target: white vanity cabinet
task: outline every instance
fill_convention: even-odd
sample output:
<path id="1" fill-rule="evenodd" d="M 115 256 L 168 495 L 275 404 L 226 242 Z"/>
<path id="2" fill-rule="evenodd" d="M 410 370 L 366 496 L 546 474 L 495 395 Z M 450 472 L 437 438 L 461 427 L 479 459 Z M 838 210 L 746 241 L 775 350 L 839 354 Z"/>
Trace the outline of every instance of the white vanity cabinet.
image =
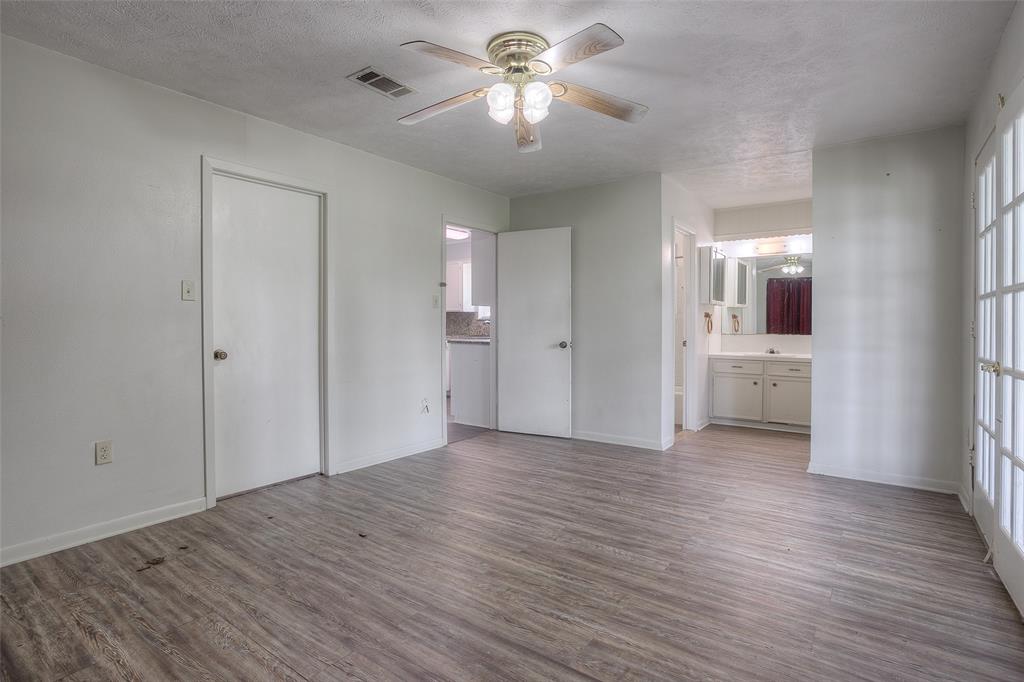
<path id="1" fill-rule="evenodd" d="M 750 355 L 719 355 L 711 357 L 711 421 L 720 423 L 801 431 L 806 431 L 810 425 L 811 405 L 811 364 L 809 358 L 783 356 L 777 360 L 751 359 Z"/>
<path id="2" fill-rule="evenodd" d="M 713 416 L 722 418 L 752 420 L 761 420 L 763 409 L 763 379 L 759 376 L 752 376 L 721 374 L 714 374 L 713 379 Z"/>
<path id="3" fill-rule="evenodd" d="M 765 405 L 764 421 L 771 423 L 789 424 L 810 426 L 811 394 L 811 384 L 809 379 L 797 379 L 778 377 L 768 377 Z"/>

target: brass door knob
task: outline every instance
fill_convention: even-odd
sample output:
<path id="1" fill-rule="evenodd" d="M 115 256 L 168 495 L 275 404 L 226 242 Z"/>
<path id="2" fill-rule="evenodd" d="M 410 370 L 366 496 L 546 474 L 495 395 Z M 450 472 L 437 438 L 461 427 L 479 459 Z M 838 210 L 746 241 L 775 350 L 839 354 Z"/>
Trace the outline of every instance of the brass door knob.
<path id="1" fill-rule="evenodd" d="M 228 353 L 222 349 L 218 349 L 213 352 L 213 356 L 215 360 L 224 360 L 228 357 Z"/>

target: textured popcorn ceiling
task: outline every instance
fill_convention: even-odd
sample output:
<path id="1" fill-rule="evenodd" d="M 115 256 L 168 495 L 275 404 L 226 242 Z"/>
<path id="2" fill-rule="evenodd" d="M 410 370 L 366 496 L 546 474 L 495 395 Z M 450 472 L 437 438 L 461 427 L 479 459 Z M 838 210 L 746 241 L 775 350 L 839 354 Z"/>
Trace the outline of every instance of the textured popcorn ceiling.
<path id="1" fill-rule="evenodd" d="M 645 171 L 668 171 L 719 206 L 808 196 L 810 184 L 809 148 L 961 122 L 981 84 L 1013 2 L 508 2 L 391 1 L 379 2 L 134 2 L 2 2 L 2 32 L 127 74 L 509 196 L 601 182 Z M 647 104 L 651 113 L 635 126 L 557 102 L 542 127 L 544 150 L 519 155 L 511 131 L 490 120 L 481 101 L 409 128 L 395 123 L 397 117 L 494 80 L 469 70 L 399 49 L 402 42 L 421 38 L 480 56 L 493 33 L 519 29 L 538 31 L 553 43 L 599 20 L 622 34 L 626 45 L 560 72 L 560 77 Z M 344 79 L 349 73 L 371 65 L 417 89 L 416 93 L 394 102 Z"/>

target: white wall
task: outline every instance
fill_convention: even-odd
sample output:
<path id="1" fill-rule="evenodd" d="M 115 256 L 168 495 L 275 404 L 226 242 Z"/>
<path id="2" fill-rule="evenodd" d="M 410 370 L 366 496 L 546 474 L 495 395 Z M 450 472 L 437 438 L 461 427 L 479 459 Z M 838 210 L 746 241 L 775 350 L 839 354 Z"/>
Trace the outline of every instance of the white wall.
<path id="1" fill-rule="evenodd" d="M 661 434 L 662 442 L 670 445 L 674 437 L 675 336 L 674 331 L 674 266 L 672 248 L 675 226 L 680 225 L 695 233 L 696 245 L 707 245 L 713 242 L 714 215 L 712 210 L 691 192 L 669 177 L 662 175 L 661 190 L 661 218 L 662 232 L 661 253 L 662 275 L 662 407 Z M 722 337 L 720 325 L 716 324 L 711 335 L 706 334 L 703 316 L 704 312 L 711 312 L 717 318 L 716 309 L 712 306 L 696 305 L 693 337 L 689 344 L 693 370 L 686 388 L 687 423 L 699 429 L 708 424 L 710 409 L 708 402 L 708 354 L 720 350 Z M 692 263 L 693 269 L 697 271 L 697 263 Z M 695 296 L 698 291 L 690 286 Z"/>
<path id="2" fill-rule="evenodd" d="M 662 278 L 660 260 L 662 253 L 660 214 L 661 175 L 647 174 L 616 182 L 511 199 L 510 229 L 529 229 L 572 226 L 572 295 L 573 357 L 572 430 L 578 438 L 661 449 Z"/>
<path id="3" fill-rule="evenodd" d="M 508 199 L 182 95 L 7 37 L 2 43 L 2 192 L 8 197 L 2 208 L 4 344 L 2 350 L 2 547 L 7 562 L 202 507 L 203 483 L 200 304 L 179 301 L 180 279 L 200 280 L 200 157 L 204 154 L 310 180 L 328 188 L 328 361 L 330 456 L 334 473 L 439 445 L 443 410 L 441 379 L 443 312 L 432 307 L 432 296 L 439 293 L 442 214 L 501 228 L 507 225 Z M 113 438 L 114 464 L 93 466 L 92 442 Z M 431 414 L 421 414 L 422 399 L 430 400 Z"/>
<path id="4" fill-rule="evenodd" d="M 769 347 L 777 349 L 780 353 L 799 354 L 810 354 L 812 350 L 812 335 L 752 334 L 723 334 L 721 340 L 721 352 L 765 352 Z"/>
<path id="5" fill-rule="evenodd" d="M 964 132 L 960 126 L 814 150 L 814 282 L 813 389 L 811 471 L 816 472 L 955 492 L 958 488 L 961 396 L 964 389 L 959 367 L 963 351 L 961 325 L 961 233 Z"/>
<path id="6" fill-rule="evenodd" d="M 714 210 L 714 236 L 716 240 L 746 239 L 767 236 L 806 234 L 812 232 L 812 199 L 801 200 L 718 209 Z"/>
<path id="7" fill-rule="evenodd" d="M 961 367 L 964 389 L 961 407 L 962 422 L 960 476 L 960 495 L 965 507 L 970 508 L 971 474 L 969 459 L 969 444 L 973 431 L 973 386 L 975 371 L 974 346 L 968 329 L 975 316 L 974 285 L 975 261 L 975 235 L 972 210 L 969 199 L 974 187 L 974 161 L 995 123 L 999 110 L 997 93 L 1007 97 L 1024 83 L 1024 6 L 1018 2 L 1005 28 L 989 73 L 972 108 L 967 121 L 964 166 L 964 212 L 962 236 L 962 286 L 963 314 L 960 330 L 964 351 Z"/>

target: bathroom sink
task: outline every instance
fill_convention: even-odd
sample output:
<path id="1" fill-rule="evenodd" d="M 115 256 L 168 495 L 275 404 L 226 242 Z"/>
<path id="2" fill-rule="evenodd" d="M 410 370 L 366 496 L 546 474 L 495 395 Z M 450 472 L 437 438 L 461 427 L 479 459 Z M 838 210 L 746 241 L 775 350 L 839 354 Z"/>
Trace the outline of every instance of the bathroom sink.
<path id="1" fill-rule="evenodd" d="M 802 360 L 806 361 L 811 360 L 811 354 L 776 353 L 757 352 L 722 352 L 709 354 L 713 358 L 748 358 L 784 360 Z"/>

